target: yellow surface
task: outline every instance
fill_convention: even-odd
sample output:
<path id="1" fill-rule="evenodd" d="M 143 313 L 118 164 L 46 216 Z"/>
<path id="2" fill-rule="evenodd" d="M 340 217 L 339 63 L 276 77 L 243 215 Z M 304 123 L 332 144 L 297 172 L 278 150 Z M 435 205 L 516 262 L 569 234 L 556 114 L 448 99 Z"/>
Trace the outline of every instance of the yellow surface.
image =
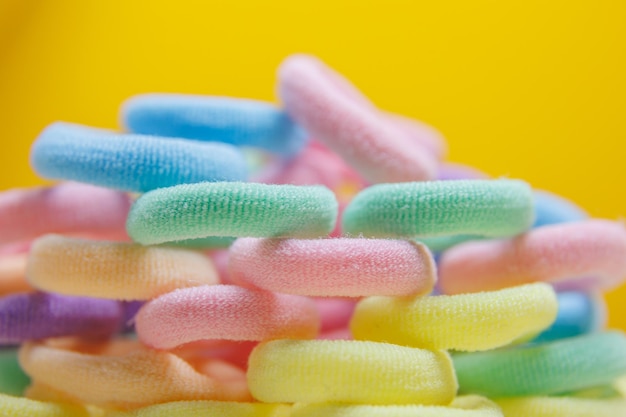
<path id="1" fill-rule="evenodd" d="M 0 189 L 41 183 L 27 166 L 28 148 L 35 135 L 47 124 L 57 119 L 115 128 L 119 103 L 131 94 L 154 91 L 200 93 L 274 99 L 274 70 L 282 58 L 292 52 L 313 52 L 350 78 L 381 107 L 423 119 L 441 129 L 450 141 L 450 160 L 476 165 L 494 176 L 524 177 L 535 186 L 555 191 L 579 203 L 595 216 L 610 218 L 626 217 L 624 190 L 626 171 L 621 167 L 626 153 L 626 124 L 624 120 L 626 89 L 626 2 L 619 0 L 577 1 L 541 1 L 455 0 L 433 1 L 398 0 L 236 1 L 0 0 L 0 111 L 5 149 L 0 154 Z M 607 296 L 611 307 L 609 324 L 626 330 L 626 286 Z"/>

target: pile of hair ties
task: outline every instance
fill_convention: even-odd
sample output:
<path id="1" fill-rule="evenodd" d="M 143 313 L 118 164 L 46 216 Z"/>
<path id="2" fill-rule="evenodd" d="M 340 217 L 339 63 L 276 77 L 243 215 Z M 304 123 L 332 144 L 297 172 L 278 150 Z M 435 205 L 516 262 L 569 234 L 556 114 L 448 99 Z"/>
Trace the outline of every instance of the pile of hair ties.
<path id="1" fill-rule="evenodd" d="M 626 416 L 626 338 L 623 332 L 604 330 L 605 308 L 600 292 L 619 286 L 626 276 L 626 228 L 620 222 L 590 218 L 571 202 L 515 179 L 491 179 L 474 168 L 443 162 L 447 147 L 437 131 L 418 121 L 380 110 L 349 82 L 313 56 L 296 55 L 285 59 L 278 71 L 278 92 L 283 108 L 253 100 L 151 93 L 129 99 L 121 109 L 124 133 L 59 122 L 46 127 L 33 144 L 30 163 L 39 176 L 62 181 L 47 188 L 9 190 L 0 196 L 0 416 L 286 416 L 299 417 L 440 416 L 461 417 Z"/>

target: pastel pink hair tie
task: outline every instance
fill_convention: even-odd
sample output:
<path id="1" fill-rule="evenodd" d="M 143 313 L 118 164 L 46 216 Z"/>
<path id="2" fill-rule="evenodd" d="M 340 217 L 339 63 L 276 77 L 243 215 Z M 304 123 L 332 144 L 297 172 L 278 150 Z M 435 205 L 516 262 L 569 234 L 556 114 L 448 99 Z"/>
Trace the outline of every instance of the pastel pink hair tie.
<path id="1" fill-rule="evenodd" d="M 136 329 L 140 340 L 147 345 L 159 349 L 171 349 L 186 343 L 202 340 L 216 339 L 258 341 L 283 338 L 296 338 L 305 339 L 314 338 L 319 330 L 319 314 L 314 302 L 308 298 L 291 295 L 252 290 L 230 285 L 216 285 L 176 290 L 150 301 L 141 308 L 135 319 Z"/>
<path id="2" fill-rule="evenodd" d="M 579 279 L 592 289 L 610 289 L 620 284 L 626 276 L 626 229 L 622 223 L 603 220 L 589 220 L 541 227 L 530 231 L 513 239 L 472 242 L 461 244 L 445 252 L 439 264 L 440 282 L 441 289 L 448 294 L 494 290 L 525 283 L 541 281 L 555 282 L 572 281 Z"/>
<path id="3" fill-rule="evenodd" d="M 116 240 L 128 240 L 125 228 L 125 223 L 131 204 L 130 199 L 125 193 L 84 184 L 67 182 L 52 187 L 10 190 L 0 194 L 0 244 L 14 242 L 29 241 L 45 234 L 54 233 L 88 236 Z"/>
<path id="4" fill-rule="evenodd" d="M 432 256 L 425 246 L 416 242 L 401 240 L 345 238 L 323 239 L 268 239 L 240 238 L 230 247 L 230 275 L 234 282 L 278 292 L 311 296 L 333 296 L 356 297 L 376 295 L 403 296 L 425 294 L 431 291 L 436 279 L 435 265 Z"/>
<path id="5" fill-rule="evenodd" d="M 315 137 L 341 156 L 367 180 L 374 183 L 430 180 L 435 178 L 438 163 L 435 157 L 419 143 L 407 136 L 405 132 L 378 110 L 350 83 L 314 57 L 302 55 L 294 55 L 284 60 L 279 70 L 279 94 L 288 113 Z"/>
<path id="6" fill-rule="evenodd" d="M 27 282 L 25 273 L 26 269 L 28 255 L 25 253 L 0 256 L 0 296 L 20 292 L 27 292 L 33 290 L 32 286 Z"/>

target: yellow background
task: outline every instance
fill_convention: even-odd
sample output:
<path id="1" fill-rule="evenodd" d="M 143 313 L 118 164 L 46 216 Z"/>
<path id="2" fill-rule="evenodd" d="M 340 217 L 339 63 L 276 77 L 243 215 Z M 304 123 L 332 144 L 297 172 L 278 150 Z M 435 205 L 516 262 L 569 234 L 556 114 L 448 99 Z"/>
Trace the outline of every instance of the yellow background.
<path id="1" fill-rule="evenodd" d="M 565 1 L 474 1 L 322 0 L 312 1 L 240 1 L 25 0 L 0 0 L 0 115 L 3 149 L 0 155 L 0 189 L 41 183 L 28 166 L 28 147 L 39 131 L 51 121 L 64 120 L 105 127 L 116 127 L 118 104 L 132 94 L 157 91 L 214 94 L 274 100 L 275 68 L 284 56 L 294 52 L 314 53 L 347 76 L 383 108 L 419 118 L 437 126 L 450 141 L 450 160 L 472 164 L 495 176 L 523 177 L 536 187 L 551 190 L 573 199 L 595 216 L 616 219 L 626 215 L 624 158 L 626 151 L 626 4 L 623 0 Z M 610 325 L 626 329 L 626 286 L 607 295 L 611 308 Z"/>

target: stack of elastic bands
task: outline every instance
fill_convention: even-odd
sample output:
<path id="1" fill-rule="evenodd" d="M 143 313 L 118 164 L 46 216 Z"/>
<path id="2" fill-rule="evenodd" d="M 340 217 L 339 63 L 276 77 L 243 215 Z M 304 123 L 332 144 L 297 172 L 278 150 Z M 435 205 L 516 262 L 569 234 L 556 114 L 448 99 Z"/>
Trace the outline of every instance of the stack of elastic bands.
<path id="1" fill-rule="evenodd" d="M 264 416 L 268 417 L 475 416 L 626 416 L 626 338 L 622 332 L 604 330 L 605 309 L 600 292 L 620 285 L 626 275 L 626 230 L 620 222 L 591 219 L 573 204 L 550 193 L 535 191 L 521 180 L 490 179 L 475 169 L 443 162 L 447 148 L 440 135 L 426 124 L 378 109 L 348 81 L 313 57 L 299 55 L 286 58 L 278 72 L 278 94 L 285 110 L 254 100 L 158 94 L 133 97 L 121 109 L 126 134 L 58 122 L 46 128 L 32 146 L 31 165 L 42 177 L 64 181 L 48 188 L 11 190 L 0 194 L 0 396 L 0 416 Z"/>

